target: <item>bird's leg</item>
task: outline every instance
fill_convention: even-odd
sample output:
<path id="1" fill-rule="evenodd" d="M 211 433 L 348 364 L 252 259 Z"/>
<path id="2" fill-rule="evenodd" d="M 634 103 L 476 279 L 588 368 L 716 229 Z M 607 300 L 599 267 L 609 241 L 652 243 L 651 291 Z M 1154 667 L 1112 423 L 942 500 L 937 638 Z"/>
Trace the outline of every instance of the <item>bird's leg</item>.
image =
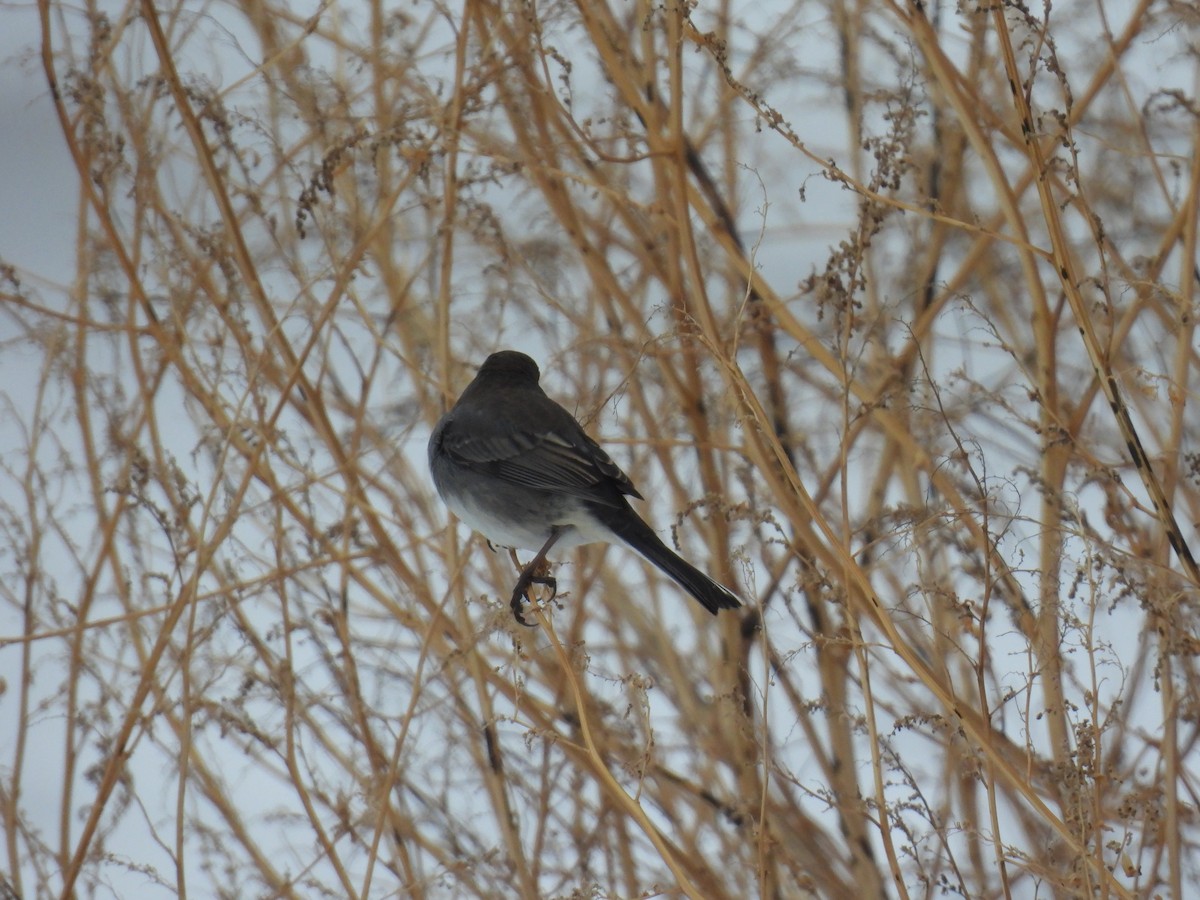
<path id="1" fill-rule="evenodd" d="M 535 627 L 524 619 L 521 609 L 523 601 L 533 602 L 529 596 L 529 587 L 535 584 L 550 587 L 552 600 L 556 594 L 557 588 L 556 579 L 547 574 L 546 556 L 565 531 L 561 527 L 554 527 L 547 541 L 534 557 L 525 566 L 520 574 L 512 594 L 510 605 L 516 620 L 525 627 Z"/>

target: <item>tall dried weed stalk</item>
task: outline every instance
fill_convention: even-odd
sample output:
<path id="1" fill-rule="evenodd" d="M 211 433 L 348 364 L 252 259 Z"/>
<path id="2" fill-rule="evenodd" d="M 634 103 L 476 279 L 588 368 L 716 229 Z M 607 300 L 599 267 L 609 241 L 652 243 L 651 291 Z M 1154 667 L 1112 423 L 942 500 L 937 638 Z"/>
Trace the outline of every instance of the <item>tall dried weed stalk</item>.
<path id="1" fill-rule="evenodd" d="M 96 897 L 1184 897 L 1200 880 L 1198 623 L 1197 232 L 1200 198 L 1199 18 L 1180 1 L 648 3 L 638 0 L 307 5 L 268 2 L 68 4 L 40 0 L 41 41 L 29 51 L 73 162 L 60 184 L 77 192 L 73 256 L 51 273 L 5 258 L 0 577 L 0 897 Z M 511 345 L 538 355 L 546 387 L 604 441 L 649 499 L 645 515 L 748 605 L 714 620 L 624 548 L 584 548 L 557 570 L 561 591 L 536 631 L 515 626 L 507 609 L 513 562 L 451 521 L 432 493 L 423 455 L 428 430 L 489 351 Z"/>

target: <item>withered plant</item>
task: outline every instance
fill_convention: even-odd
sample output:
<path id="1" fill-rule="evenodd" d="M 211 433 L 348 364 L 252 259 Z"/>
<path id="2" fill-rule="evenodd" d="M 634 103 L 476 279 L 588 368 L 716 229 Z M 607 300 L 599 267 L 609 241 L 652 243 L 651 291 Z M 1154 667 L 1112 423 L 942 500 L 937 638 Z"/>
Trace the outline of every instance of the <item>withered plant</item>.
<path id="1" fill-rule="evenodd" d="M 40 3 L 21 68 L 57 120 L 69 165 L 30 202 L 62 203 L 71 233 L 54 265 L 5 255 L 1 274 L 0 649 L 0 897 L 705 898 L 1184 897 L 1200 883 L 1198 613 L 1197 225 L 1200 220 L 1200 20 L 1193 5 L 1172 1 L 699 3 L 610 0 L 432 3 Z M 489 352 L 512 346 L 537 357 L 547 392 L 578 415 L 649 499 L 638 507 L 668 541 L 747 601 L 714 619 L 625 547 L 583 547 L 558 561 L 558 590 L 522 629 L 508 611 L 514 561 L 451 519 L 434 494 L 424 460 L 428 432 Z M 4 209 L 5 229 L 22 229 L 25 211 Z M 6 4 L 0 19 L 30 21 L 27 9 Z"/>

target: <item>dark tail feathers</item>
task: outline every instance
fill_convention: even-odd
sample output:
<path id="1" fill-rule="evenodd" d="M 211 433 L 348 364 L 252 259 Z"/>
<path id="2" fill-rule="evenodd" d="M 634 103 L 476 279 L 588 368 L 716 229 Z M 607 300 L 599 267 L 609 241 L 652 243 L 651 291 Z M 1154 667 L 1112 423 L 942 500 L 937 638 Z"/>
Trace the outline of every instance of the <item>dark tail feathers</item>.
<path id="1" fill-rule="evenodd" d="M 738 597 L 731 591 L 713 580 L 669 549 L 628 504 L 622 509 L 597 504 L 592 511 L 619 537 L 681 586 L 712 614 L 716 615 L 719 610 L 736 608 L 742 605 Z"/>

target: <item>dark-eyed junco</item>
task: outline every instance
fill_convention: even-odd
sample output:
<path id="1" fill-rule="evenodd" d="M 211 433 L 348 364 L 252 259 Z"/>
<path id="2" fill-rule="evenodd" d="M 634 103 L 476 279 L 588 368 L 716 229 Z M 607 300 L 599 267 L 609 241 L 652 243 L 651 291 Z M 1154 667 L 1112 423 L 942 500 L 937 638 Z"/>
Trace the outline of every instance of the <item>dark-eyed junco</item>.
<path id="1" fill-rule="evenodd" d="M 631 507 L 626 497 L 642 498 L 626 475 L 563 407 L 549 398 L 539 386 L 539 368 L 529 356 L 515 351 L 500 351 L 489 356 L 453 408 L 445 414 L 434 429 L 428 445 L 429 463 L 436 490 L 453 513 L 496 545 L 538 551 L 521 574 L 511 600 L 514 612 L 521 622 L 521 604 L 532 582 L 554 585 L 554 580 L 536 577 L 552 547 L 568 548 L 595 541 L 624 541 L 678 583 L 710 612 L 741 606 L 738 597 L 671 551 Z"/>

